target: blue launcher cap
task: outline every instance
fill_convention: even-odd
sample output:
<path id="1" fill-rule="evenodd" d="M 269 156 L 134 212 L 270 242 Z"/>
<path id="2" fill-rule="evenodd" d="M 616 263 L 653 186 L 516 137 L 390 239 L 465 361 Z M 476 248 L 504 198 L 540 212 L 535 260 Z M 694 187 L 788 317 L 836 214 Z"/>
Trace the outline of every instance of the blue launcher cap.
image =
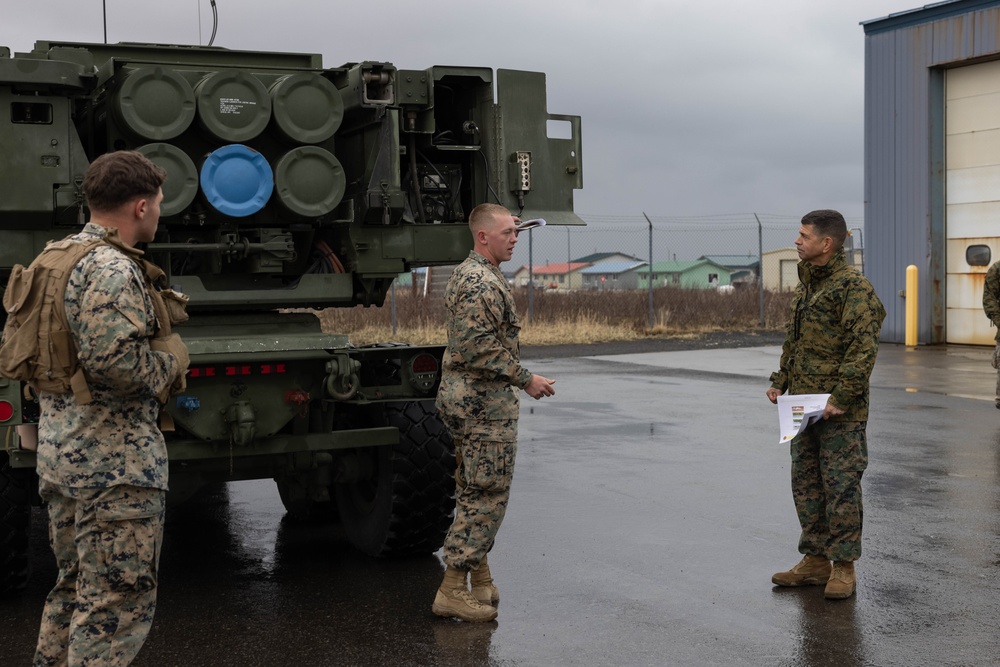
<path id="1" fill-rule="evenodd" d="M 201 168 L 200 179 L 201 188 L 209 203 L 218 211 L 231 217 L 245 217 L 255 214 L 265 206 L 273 191 L 274 179 L 272 170 L 266 159 L 259 152 L 240 144 L 230 144 L 214 151 L 207 157 Z"/>
<path id="2" fill-rule="evenodd" d="M 188 395 L 181 395 L 176 398 L 176 404 L 178 409 L 191 412 L 201 409 L 200 401 L 197 397 Z"/>

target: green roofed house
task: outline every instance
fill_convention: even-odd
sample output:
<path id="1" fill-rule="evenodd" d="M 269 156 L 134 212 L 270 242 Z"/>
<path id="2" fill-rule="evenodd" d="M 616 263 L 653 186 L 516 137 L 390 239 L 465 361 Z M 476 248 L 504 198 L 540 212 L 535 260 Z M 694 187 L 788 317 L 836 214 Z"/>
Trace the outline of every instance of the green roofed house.
<path id="1" fill-rule="evenodd" d="M 676 260 L 655 262 L 652 267 L 653 288 L 671 286 L 691 288 L 715 288 L 731 284 L 730 273 L 729 269 L 722 265 L 707 259 L 696 260 Z M 649 283 L 650 267 L 642 267 L 636 270 L 639 289 L 649 289 Z"/>
<path id="2" fill-rule="evenodd" d="M 747 283 L 755 283 L 760 272 L 760 262 L 758 256 L 756 255 L 704 255 L 698 258 L 708 260 L 725 267 L 730 271 L 730 284 Z"/>

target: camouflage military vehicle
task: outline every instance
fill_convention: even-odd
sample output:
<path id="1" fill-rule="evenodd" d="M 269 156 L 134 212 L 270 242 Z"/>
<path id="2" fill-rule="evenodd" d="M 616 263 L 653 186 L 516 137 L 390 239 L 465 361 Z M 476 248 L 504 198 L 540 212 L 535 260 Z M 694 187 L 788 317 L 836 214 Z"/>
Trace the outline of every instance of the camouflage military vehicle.
<path id="1" fill-rule="evenodd" d="M 351 543 L 369 554 L 428 553 L 439 548 L 453 512 L 453 450 L 433 407 L 443 349 L 385 344 L 355 348 L 346 336 L 323 331 L 311 309 L 383 305 L 394 278 L 413 267 L 454 264 L 469 253 L 468 213 L 476 204 L 491 200 L 555 224 L 580 224 L 572 211 L 572 192 L 582 184 L 579 118 L 547 113 L 544 74 L 468 67 L 404 70 L 386 62 L 362 62 L 326 69 L 318 55 L 235 51 L 208 47 L 38 42 L 29 54 L 0 49 L 0 277 L 5 282 L 14 263 L 28 264 L 48 240 L 74 233 L 86 218 L 80 183 L 91 158 L 116 149 L 140 150 L 167 171 L 160 228 L 146 255 L 167 271 L 170 285 L 188 295 L 191 319 L 180 329 L 192 357 L 187 391 L 171 400 L 161 416 L 171 462 L 171 496 L 181 496 L 209 482 L 274 478 L 288 513 L 337 512 Z M 37 501 L 33 453 L 23 448 L 13 426 L 35 422 L 39 408 L 28 388 L 0 377 L 0 512 L 0 594 L 16 590 L 28 581 L 30 504 Z M 562 125 L 561 137 L 550 137 L 547 124 Z"/>

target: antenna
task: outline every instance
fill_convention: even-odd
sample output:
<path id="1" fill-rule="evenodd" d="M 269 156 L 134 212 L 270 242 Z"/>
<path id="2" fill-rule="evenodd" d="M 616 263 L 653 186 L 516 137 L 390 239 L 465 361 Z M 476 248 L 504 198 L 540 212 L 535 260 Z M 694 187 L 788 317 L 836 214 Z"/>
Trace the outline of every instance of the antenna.
<path id="1" fill-rule="evenodd" d="M 216 4 L 216 0 L 210 0 L 210 2 L 213 14 L 213 28 L 211 37 L 209 41 L 208 46 L 212 46 L 214 42 L 216 36 L 218 24 L 218 16 Z"/>
<path id="2" fill-rule="evenodd" d="M 216 0 L 210 0 L 213 16 L 213 28 L 211 37 L 207 46 L 212 46 L 216 36 L 218 24 L 218 16 L 216 4 Z M 104 45 L 108 43 L 107 36 L 107 9 L 106 4 L 107 0 L 102 0 L 103 36 Z M 198 5 L 199 44 L 201 41 L 201 23 L 200 0 L 197 0 Z"/>
<path id="3" fill-rule="evenodd" d="M 207 46 L 212 46 L 214 42 L 218 25 L 218 14 L 215 0 L 210 0 L 210 2 L 213 14 L 213 28 L 211 37 Z M 202 43 L 201 14 L 200 8 L 201 0 L 195 0 L 198 4 L 197 8 L 198 22 L 199 36 L 198 41 L 199 45 Z"/>

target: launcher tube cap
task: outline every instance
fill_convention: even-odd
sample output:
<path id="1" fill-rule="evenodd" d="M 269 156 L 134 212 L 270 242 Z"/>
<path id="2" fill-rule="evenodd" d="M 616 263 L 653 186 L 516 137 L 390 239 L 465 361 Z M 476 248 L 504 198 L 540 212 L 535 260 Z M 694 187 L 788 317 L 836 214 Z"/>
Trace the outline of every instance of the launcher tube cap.
<path id="1" fill-rule="evenodd" d="M 231 217 L 247 217 L 258 212 L 267 204 L 274 187 L 273 171 L 267 161 L 259 152 L 240 144 L 230 144 L 212 152 L 202 165 L 200 177 L 201 188 L 210 205 L 220 212 Z"/>

